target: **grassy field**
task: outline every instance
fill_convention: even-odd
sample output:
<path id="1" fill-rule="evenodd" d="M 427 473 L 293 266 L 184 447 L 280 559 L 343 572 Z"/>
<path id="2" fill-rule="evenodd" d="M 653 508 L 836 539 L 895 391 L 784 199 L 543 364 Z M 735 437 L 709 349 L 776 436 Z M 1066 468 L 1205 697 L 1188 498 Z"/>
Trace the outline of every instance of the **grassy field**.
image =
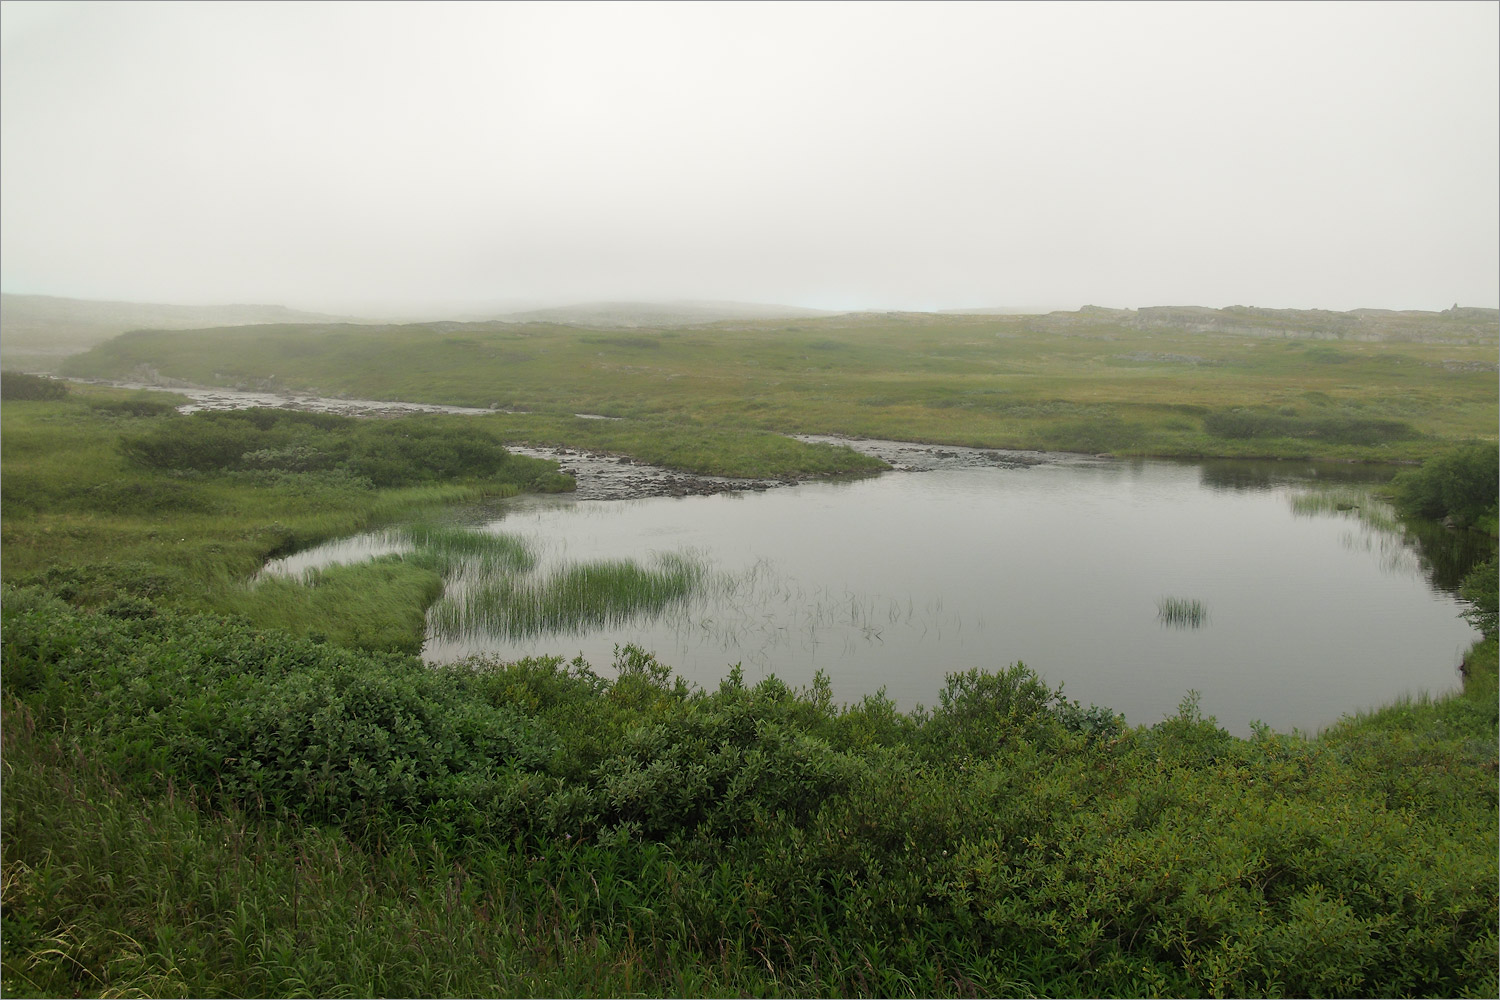
<path id="1" fill-rule="evenodd" d="M 622 331 L 529 324 L 304 325 L 129 334 L 67 361 L 67 374 L 116 378 L 147 373 L 207 385 L 277 386 L 302 391 L 524 410 L 502 424 L 511 440 L 596 444 L 630 453 L 654 446 L 653 461 L 706 472 L 718 447 L 691 443 L 728 430 L 825 433 L 982 446 L 1166 456 L 1259 456 L 1411 461 L 1423 458 L 1442 442 L 1496 438 L 1496 353 L 1500 332 L 1457 319 L 1446 342 L 1327 340 L 1290 328 L 1280 336 L 1143 327 L 1104 311 L 1067 317 L 868 315 Z M 619 424 L 570 420 L 575 411 L 627 418 Z M 774 472 L 782 458 L 740 465 Z"/>

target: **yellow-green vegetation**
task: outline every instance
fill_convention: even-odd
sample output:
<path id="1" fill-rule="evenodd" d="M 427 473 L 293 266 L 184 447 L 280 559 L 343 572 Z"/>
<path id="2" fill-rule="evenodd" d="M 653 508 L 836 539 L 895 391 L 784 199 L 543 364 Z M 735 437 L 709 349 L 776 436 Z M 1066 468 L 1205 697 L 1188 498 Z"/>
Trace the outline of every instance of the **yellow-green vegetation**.
<path id="1" fill-rule="evenodd" d="M 153 374 L 209 385 L 278 386 L 302 391 L 525 410 L 502 423 L 509 439 L 613 448 L 676 467 L 705 472 L 720 447 L 709 435 L 746 429 L 851 435 L 967 445 L 1169 456 L 1255 456 L 1419 460 L 1442 442 L 1496 438 L 1495 353 L 1500 330 L 1490 319 L 1438 313 L 1408 327 L 1342 323 L 1352 314 L 1310 314 L 1302 319 L 1242 317 L 1205 329 L 1117 311 L 1096 310 L 1050 317 L 869 315 L 621 331 L 532 324 L 297 325 L 127 334 L 66 362 L 69 374 L 106 377 Z M 570 420 L 574 411 L 628 418 L 620 423 Z M 774 456 L 760 467 L 765 475 L 783 460 Z"/>

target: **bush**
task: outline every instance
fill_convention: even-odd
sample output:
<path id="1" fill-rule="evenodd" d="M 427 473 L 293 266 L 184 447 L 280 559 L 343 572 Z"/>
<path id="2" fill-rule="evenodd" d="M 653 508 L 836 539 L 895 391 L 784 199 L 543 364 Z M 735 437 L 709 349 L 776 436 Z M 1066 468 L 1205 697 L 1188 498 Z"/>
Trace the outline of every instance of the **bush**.
<path id="1" fill-rule="evenodd" d="M 1497 586 L 1497 558 L 1492 559 L 1474 568 L 1462 581 L 1460 595 L 1471 603 L 1471 607 L 1463 612 L 1464 617 L 1486 637 L 1494 637 L 1500 629 L 1500 590 Z"/>
<path id="2" fill-rule="evenodd" d="M 123 874 L 95 881 L 96 861 L 77 859 L 35 810 L 72 792 L 71 778 L 36 781 L 11 734 L 35 734 L 56 761 L 109 776 L 111 807 L 185 800 L 237 818 L 229 839 L 263 855 L 254 823 L 296 842 L 264 884 L 291 909 L 245 933 L 258 946 L 269 926 L 300 926 L 338 944 L 320 982 L 328 994 L 370 960 L 351 943 L 349 911 L 311 906 L 320 879 L 348 866 L 359 883 L 404 899 L 414 871 L 435 887 L 416 911 L 452 933 L 363 933 L 364 940 L 408 937 L 455 967 L 473 960 L 475 931 L 585 951 L 602 965 L 725 972 L 726 979 L 659 992 L 762 995 L 1495 995 L 1495 694 L 1472 689 L 1494 662 L 1471 660 L 1470 693 L 1357 721 L 1318 741 L 1261 731 L 1242 741 L 1203 718 L 1191 694 L 1173 719 L 1129 731 L 1102 710 L 1079 711 L 1023 667 L 953 675 L 935 712 L 895 716 L 884 698 L 834 708 L 826 680 L 798 692 L 771 678 L 747 688 L 737 671 L 712 693 L 691 690 L 647 652 L 617 649 L 614 680 L 557 660 L 431 668 L 410 657 L 366 654 L 253 629 L 241 620 L 163 612 L 138 596 L 119 594 L 97 613 L 84 613 L 35 590 L 6 590 L 1 603 L 4 683 L 24 711 L 7 710 L 7 859 L 16 859 L 6 910 L 7 975 L 13 933 L 54 966 L 98 901 L 133 889 L 142 863 L 180 844 L 149 823 L 119 848 Z M 177 947 L 215 914 L 235 914 L 251 887 L 232 885 L 165 908 L 153 886 L 133 909 L 160 947 Z M 217 857 L 197 848 L 172 855 L 182 881 L 210 881 Z M 561 988 L 543 976 L 515 992 L 649 992 L 639 980 Z M 73 959 L 91 976 L 121 960 L 113 927 L 108 948 Z M 260 953 L 233 956 L 217 935 L 203 949 L 242 971 Z M 340 848 L 319 876 L 303 846 L 319 842 Z M 302 985 L 196 991 L 256 995 L 307 989 Z M 157 979 L 109 992 L 169 993 Z M 28 855 L 18 856 L 14 830 L 29 822 Z"/>
<path id="3" fill-rule="evenodd" d="M 1439 520 L 1450 518 L 1456 526 L 1465 527 L 1478 524 L 1485 517 L 1494 518 L 1500 493 L 1500 449 L 1493 445 L 1475 445 L 1449 451 L 1429 459 L 1419 469 L 1402 472 L 1393 480 L 1394 502 L 1403 515 Z"/>
<path id="4" fill-rule="evenodd" d="M 154 394 L 145 393 L 123 399 L 88 399 L 88 405 L 95 410 L 120 416 L 133 417 L 147 417 L 160 416 L 175 412 L 178 406 L 172 401 L 159 398 Z"/>
<path id="5" fill-rule="evenodd" d="M 10 371 L 0 371 L 0 398 L 7 400 L 26 400 L 39 401 L 58 400 L 66 397 L 69 391 L 66 382 L 54 378 Z"/>
<path id="6" fill-rule="evenodd" d="M 129 458 L 151 468 L 180 471 L 262 471 L 307 472 L 340 471 L 379 487 L 397 487 L 464 478 L 515 481 L 547 476 L 553 465 L 514 459 L 488 429 L 470 419 L 449 419 L 418 416 L 387 420 L 361 420 L 342 416 L 264 409 L 202 413 L 166 420 L 147 432 L 126 437 L 121 447 Z M 544 484 L 555 490 L 565 484 L 550 482 Z"/>

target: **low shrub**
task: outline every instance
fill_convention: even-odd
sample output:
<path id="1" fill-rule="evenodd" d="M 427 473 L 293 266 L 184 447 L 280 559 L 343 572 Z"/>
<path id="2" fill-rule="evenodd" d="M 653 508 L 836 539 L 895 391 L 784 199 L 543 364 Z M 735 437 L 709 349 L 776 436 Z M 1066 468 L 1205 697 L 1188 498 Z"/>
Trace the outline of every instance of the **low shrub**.
<path id="1" fill-rule="evenodd" d="M 63 380 L 48 377 L 6 370 L 0 372 L 0 398 L 7 400 L 32 400 L 43 401 L 64 399 L 68 394 L 68 386 Z"/>
<path id="2" fill-rule="evenodd" d="M 1391 483 L 1396 507 L 1405 516 L 1441 520 L 1450 518 L 1456 526 L 1474 526 L 1487 516 L 1491 522 L 1495 518 L 1500 480 L 1500 450 L 1493 445 L 1474 445 L 1444 452 L 1425 461 L 1420 468 L 1401 472 Z"/>

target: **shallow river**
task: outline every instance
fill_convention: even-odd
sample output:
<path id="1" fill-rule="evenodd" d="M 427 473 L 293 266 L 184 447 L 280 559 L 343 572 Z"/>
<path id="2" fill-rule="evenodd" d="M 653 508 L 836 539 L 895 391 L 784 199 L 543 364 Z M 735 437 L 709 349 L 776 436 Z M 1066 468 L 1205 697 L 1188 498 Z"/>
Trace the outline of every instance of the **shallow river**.
<path id="1" fill-rule="evenodd" d="M 1417 550 L 1398 535 L 1368 527 L 1356 510 L 1306 513 L 1293 500 L 1340 472 L 1275 464 L 1256 467 L 1055 457 L 1032 464 L 965 460 L 973 455 L 950 449 L 951 459 L 909 463 L 929 471 L 893 473 L 845 483 L 814 483 L 757 492 L 625 500 L 522 496 L 467 515 L 468 523 L 533 541 L 547 565 L 684 552 L 704 562 L 721 583 L 661 616 L 606 629 L 514 642 L 495 637 L 428 641 L 427 658 L 443 662 L 481 651 L 507 658 L 536 654 L 582 655 L 597 668 L 608 668 L 615 643 L 638 643 L 698 685 L 714 686 L 736 662 L 750 682 L 770 673 L 800 687 L 825 670 L 840 702 L 883 689 L 904 708 L 935 703 L 947 672 L 1024 662 L 1073 699 L 1122 711 L 1132 723 L 1153 723 L 1172 713 L 1189 690 L 1200 692 L 1202 712 L 1238 734 L 1258 719 L 1279 730 L 1315 731 L 1346 714 L 1412 692 L 1442 693 L 1459 685 L 1458 660 L 1477 635 L 1459 616 L 1464 604 L 1432 584 Z M 1207 614 L 1199 627 L 1176 627 L 1159 620 L 1158 601 L 1169 596 L 1198 601 Z M 310 552 L 284 569 L 327 558 Z"/>

